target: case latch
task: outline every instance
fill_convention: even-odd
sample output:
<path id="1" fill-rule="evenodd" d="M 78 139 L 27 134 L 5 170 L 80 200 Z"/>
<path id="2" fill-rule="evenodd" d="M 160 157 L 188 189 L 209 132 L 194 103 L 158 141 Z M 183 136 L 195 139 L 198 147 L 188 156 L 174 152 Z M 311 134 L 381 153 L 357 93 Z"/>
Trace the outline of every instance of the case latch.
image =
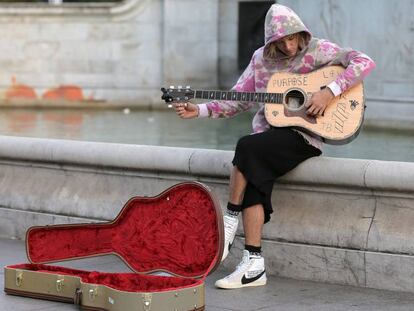
<path id="1" fill-rule="evenodd" d="M 143 306 L 143 310 L 146 311 L 150 311 L 151 307 L 152 295 L 151 293 L 144 293 L 142 294 Z"/>
<path id="2" fill-rule="evenodd" d="M 98 288 L 96 287 L 89 289 L 89 299 L 92 301 L 94 301 L 96 297 L 98 294 Z"/>
<path id="3" fill-rule="evenodd" d="M 16 285 L 17 287 L 21 287 L 23 280 L 23 271 L 21 270 L 16 270 Z"/>
<path id="4" fill-rule="evenodd" d="M 61 292 L 64 285 L 63 282 L 64 284 L 64 276 L 60 275 L 57 276 L 56 285 L 56 290 L 58 293 Z"/>

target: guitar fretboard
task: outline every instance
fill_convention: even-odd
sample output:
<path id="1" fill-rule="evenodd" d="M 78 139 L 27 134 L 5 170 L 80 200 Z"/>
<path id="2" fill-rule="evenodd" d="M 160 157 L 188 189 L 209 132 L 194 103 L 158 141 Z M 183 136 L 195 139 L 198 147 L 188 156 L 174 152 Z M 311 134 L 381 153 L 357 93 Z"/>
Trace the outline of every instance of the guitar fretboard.
<path id="1" fill-rule="evenodd" d="M 244 101 L 251 102 L 276 103 L 282 103 L 283 99 L 283 93 L 268 93 L 246 92 L 229 91 L 207 90 L 195 90 L 195 98 L 203 99 L 216 100 Z"/>

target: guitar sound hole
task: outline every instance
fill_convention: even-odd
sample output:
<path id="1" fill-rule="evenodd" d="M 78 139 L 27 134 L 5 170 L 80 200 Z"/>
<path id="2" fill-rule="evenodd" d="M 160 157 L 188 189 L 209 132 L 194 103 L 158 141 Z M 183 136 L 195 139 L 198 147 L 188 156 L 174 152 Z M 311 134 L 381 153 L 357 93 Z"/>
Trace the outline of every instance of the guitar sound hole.
<path id="1" fill-rule="evenodd" d="M 292 90 L 288 92 L 285 97 L 285 103 L 287 107 L 291 110 L 300 110 L 304 104 L 305 100 L 304 94 L 301 91 L 297 90 Z"/>

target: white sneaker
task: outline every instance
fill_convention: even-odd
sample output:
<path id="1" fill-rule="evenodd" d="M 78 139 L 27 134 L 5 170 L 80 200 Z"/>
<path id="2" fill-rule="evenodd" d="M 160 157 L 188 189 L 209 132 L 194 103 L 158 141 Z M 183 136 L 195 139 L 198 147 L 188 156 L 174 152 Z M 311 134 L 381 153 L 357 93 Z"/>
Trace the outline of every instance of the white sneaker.
<path id="1" fill-rule="evenodd" d="M 223 218 L 224 218 L 224 225 L 225 237 L 223 254 L 221 260 L 222 261 L 226 258 L 233 243 L 236 233 L 239 221 L 237 216 L 233 216 L 225 214 Z"/>
<path id="2" fill-rule="evenodd" d="M 233 273 L 222 279 L 216 281 L 215 286 L 219 288 L 228 289 L 232 289 L 244 287 L 261 286 L 266 284 L 267 280 L 264 263 L 264 258 L 261 256 L 250 255 L 250 254 L 247 250 L 243 250 L 243 258 L 241 262 Z"/>

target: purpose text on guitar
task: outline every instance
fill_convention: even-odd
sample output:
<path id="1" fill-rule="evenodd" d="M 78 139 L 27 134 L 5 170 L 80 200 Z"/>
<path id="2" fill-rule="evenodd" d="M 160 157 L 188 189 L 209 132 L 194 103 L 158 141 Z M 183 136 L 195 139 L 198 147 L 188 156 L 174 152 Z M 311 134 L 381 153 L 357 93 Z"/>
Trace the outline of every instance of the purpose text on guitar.
<path id="1" fill-rule="evenodd" d="M 260 102 L 265 104 L 265 117 L 270 125 L 276 127 L 294 127 L 306 132 L 328 144 L 344 144 L 349 142 L 357 136 L 363 122 L 365 108 L 362 82 L 336 97 L 330 102 L 322 116 L 314 117 L 306 114 L 306 103 L 314 93 L 325 87 L 345 70 L 340 66 L 329 66 L 306 74 L 297 74 L 285 72 L 275 73 L 269 80 L 266 93 L 205 90 L 192 90 L 188 87 L 184 88 L 180 87 L 176 88 L 172 87 L 168 89 L 162 88 L 163 95 L 162 99 L 169 104 L 176 102 L 185 101 L 195 98 L 213 100 L 223 100 L 253 102 Z"/>

